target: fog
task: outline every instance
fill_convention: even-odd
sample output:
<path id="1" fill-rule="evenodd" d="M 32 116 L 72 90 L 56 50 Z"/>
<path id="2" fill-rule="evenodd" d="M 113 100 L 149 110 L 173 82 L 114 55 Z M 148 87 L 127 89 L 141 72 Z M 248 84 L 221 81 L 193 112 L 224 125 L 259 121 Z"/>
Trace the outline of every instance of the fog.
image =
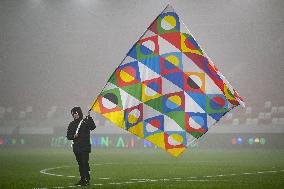
<path id="1" fill-rule="evenodd" d="M 65 130 L 67 123 L 72 120 L 69 109 L 78 104 L 86 112 L 107 81 L 114 69 L 118 66 L 129 50 L 159 13 L 170 3 L 204 50 L 218 68 L 244 99 L 246 105 L 251 109 L 234 109 L 230 115 L 235 119 L 240 119 L 239 127 L 234 126 L 220 129 L 216 128 L 215 132 L 248 133 L 284 133 L 283 99 L 284 87 L 284 0 L 248 0 L 186 1 L 154 1 L 80 0 L 59 0 L 55 1 L 35 0 L 0 0 L 0 85 L 1 93 L 0 104 L 3 114 L 0 120 L 2 129 L 0 134 L 9 134 L 17 127 L 23 128 L 28 127 L 60 127 Z M 95 114 L 97 123 L 100 127 L 111 124 Z M 120 129 L 109 130 L 109 128 L 103 132 L 111 133 Z M 17 122 L 18 117 L 24 118 L 22 122 Z M 227 124 L 222 120 L 221 125 Z M 232 119 L 229 124 L 234 124 Z M 265 122 L 266 117 L 269 121 Z"/>

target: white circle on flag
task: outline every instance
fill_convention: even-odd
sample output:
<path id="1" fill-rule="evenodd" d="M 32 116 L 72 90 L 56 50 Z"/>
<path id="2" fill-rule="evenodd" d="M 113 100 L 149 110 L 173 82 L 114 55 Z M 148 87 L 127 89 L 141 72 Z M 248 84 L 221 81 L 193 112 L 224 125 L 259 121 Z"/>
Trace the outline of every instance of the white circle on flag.
<path id="1" fill-rule="evenodd" d="M 154 132 L 158 130 L 159 129 L 155 127 L 149 123 L 147 123 L 146 126 L 146 131 L 149 132 Z"/>
<path id="2" fill-rule="evenodd" d="M 192 117 L 194 117 L 193 115 L 190 119 L 189 117 L 189 126 L 194 129 L 200 129 L 201 127 L 202 126 L 195 121 L 194 120 Z"/>
<path id="3" fill-rule="evenodd" d="M 114 103 L 107 99 L 103 97 L 102 100 L 102 104 L 105 108 L 110 109 L 112 109 L 116 107 L 118 105 Z"/>
<path id="4" fill-rule="evenodd" d="M 196 75 L 192 75 L 188 76 L 199 86 L 200 89 L 202 86 L 202 82 L 201 78 Z"/>
<path id="5" fill-rule="evenodd" d="M 171 136 L 168 137 L 168 142 L 169 144 L 174 146 L 179 145 L 182 143 L 178 141 Z"/>
<path id="6" fill-rule="evenodd" d="M 128 115 L 128 122 L 132 124 L 136 123 L 138 120 L 140 116 L 140 111 L 138 109 L 134 109 L 130 111 Z"/>
<path id="7" fill-rule="evenodd" d="M 137 118 L 139 118 L 140 114 L 140 111 L 138 109 L 134 109 L 130 111 L 129 115 L 131 115 Z"/>
<path id="8" fill-rule="evenodd" d="M 161 21 L 161 27 L 165 30 L 169 30 L 173 29 L 176 25 L 176 19 L 172 16 L 165 16 Z"/>
<path id="9" fill-rule="evenodd" d="M 155 49 L 155 44 L 152 40 L 149 40 L 145 41 L 141 44 L 146 47 L 152 51 L 156 50 Z"/>

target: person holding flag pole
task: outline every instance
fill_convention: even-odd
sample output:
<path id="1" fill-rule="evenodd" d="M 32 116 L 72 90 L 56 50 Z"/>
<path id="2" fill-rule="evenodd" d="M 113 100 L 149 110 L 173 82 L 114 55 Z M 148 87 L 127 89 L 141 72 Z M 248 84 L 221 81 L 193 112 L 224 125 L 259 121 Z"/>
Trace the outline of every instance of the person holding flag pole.
<path id="1" fill-rule="evenodd" d="M 74 185 L 89 186 L 90 178 L 89 154 L 91 153 L 90 135 L 90 131 L 95 129 L 96 127 L 95 123 L 90 115 L 90 110 L 88 111 L 88 115 L 84 118 L 83 119 L 83 114 L 81 108 L 79 107 L 75 107 L 71 109 L 71 114 L 74 119 L 75 120 L 71 121 L 68 127 L 67 132 L 67 136 L 66 136 L 68 140 L 72 140 L 72 145 L 73 151 L 77 161 L 79 168 L 80 176 L 81 178 L 79 182 Z"/>

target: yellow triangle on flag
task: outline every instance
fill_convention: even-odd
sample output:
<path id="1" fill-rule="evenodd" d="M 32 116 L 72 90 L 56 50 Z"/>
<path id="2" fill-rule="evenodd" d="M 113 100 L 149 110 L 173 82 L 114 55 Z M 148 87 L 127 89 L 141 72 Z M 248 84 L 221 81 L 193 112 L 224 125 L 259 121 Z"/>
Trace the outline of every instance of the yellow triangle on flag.
<path id="1" fill-rule="evenodd" d="M 100 106 L 99 108 L 99 103 L 98 98 L 95 102 L 95 103 L 92 107 L 92 109 L 94 112 L 101 113 Z"/>
<path id="2" fill-rule="evenodd" d="M 162 131 L 161 133 L 157 133 L 149 136 L 145 138 L 147 140 L 151 142 L 157 146 L 163 149 L 165 149 L 164 137 L 164 133 Z"/>
<path id="3" fill-rule="evenodd" d="M 179 147 L 181 148 L 177 148 L 167 149 L 168 152 L 174 156 L 177 157 L 185 150 L 185 147 Z"/>
<path id="4" fill-rule="evenodd" d="M 129 128 L 128 131 L 129 131 L 134 134 L 142 138 L 144 138 L 144 137 L 143 122 L 139 122 L 138 124 Z"/>
<path id="5" fill-rule="evenodd" d="M 121 128 L 126 129 L 125 123 L 124 120 L 124 111 L 123 110 L 119 111 L 111 112 L 103 114 L 103 116 L 110 120 L 110 121 L 116 125 Z"/>

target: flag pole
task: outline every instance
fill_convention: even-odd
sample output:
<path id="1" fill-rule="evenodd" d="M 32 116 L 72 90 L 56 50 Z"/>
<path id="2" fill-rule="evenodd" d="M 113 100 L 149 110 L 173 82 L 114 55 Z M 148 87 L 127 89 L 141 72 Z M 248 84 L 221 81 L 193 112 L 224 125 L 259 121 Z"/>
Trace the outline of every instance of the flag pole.
<path id="1" fill-rule="evenodd" d="M 136 45 L 139 41 L 145 34 L 148 30 L 148 28 L 150 28 L 155 22 L 158 18 L 160 14 L 166 10 L 166 9 L 172 5 L 168 4 L 167 5 L 163 10 L 154 20 L 147 29 L 143 33 L 139 38 L 134 44 L 131 49 L 130 49 L 126 55 L 117 67 L 116 69 L 122 64 L 127 57 L 129 55 L 127 55 Z M 93 108 L 98 99 L 98 95 L 90 108 L 89 111 L 92 111 Z M 99 94 L 103 91 L 104 91 L 104 90 L 108 83 L 108 81 L 107 81 L 103 88 Z M 116 72 L 114 71 L 112 75 Z M 111 75 L 110 78 L 112 77 Z"/>

